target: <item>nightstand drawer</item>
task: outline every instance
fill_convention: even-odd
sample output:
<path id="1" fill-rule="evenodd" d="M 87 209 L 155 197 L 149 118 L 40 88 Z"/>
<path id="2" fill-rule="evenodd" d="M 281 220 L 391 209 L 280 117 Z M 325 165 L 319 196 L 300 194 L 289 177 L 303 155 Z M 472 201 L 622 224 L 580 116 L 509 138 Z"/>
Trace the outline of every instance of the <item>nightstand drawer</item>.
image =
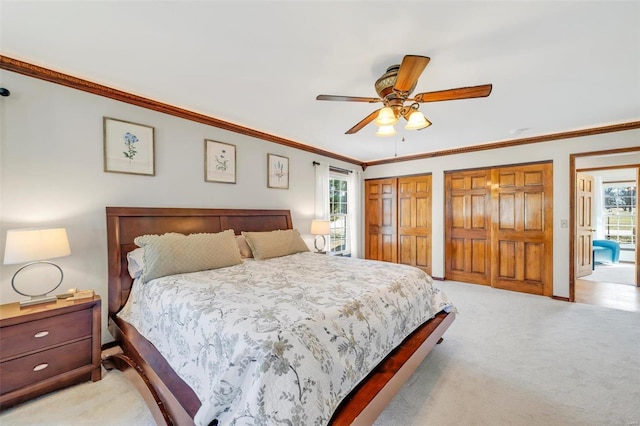
<path id="1" fill-rule="evenodd" d="M 0 363 L 0 376 L 2 379 L 0 382 L 0 393 L 4 394 L 24 386 L 32 384 L 86 365 L 91 365 L 92 361 L 91 356 L 91 339 L 86 339 L 68 345 L 62 346 L 13 360 Z"/>
<path id="2" fill-rule="evenodd" d="M 27 322 L 20 324 L 2 328 L 0 334 L 0 361 L 22 354 L 63 343 L 75 339 L 92 336 L 92 311 L 86 308 L 85 310 L 54 316 L 50 318 Z"/>

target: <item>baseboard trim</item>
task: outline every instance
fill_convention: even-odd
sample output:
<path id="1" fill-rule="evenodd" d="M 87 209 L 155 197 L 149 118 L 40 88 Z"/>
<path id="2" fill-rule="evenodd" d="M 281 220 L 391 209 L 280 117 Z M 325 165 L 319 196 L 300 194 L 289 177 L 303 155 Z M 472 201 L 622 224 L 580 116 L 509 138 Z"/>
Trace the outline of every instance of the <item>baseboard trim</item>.
<path id="1" fill-rule="evenodd" d="M 551 296 L 552 299 L 557 300 L 568 302 L 571 302 L 570 298 L 566 297 L 557 296 L 553 295 L 555 296 Z"/>
<path id="2" fill-rule="evenodd" d="M 438 281 L 445 281 L 445 278 L 443 277 L 438 277 L 432 276 L 432 279 Z"/>

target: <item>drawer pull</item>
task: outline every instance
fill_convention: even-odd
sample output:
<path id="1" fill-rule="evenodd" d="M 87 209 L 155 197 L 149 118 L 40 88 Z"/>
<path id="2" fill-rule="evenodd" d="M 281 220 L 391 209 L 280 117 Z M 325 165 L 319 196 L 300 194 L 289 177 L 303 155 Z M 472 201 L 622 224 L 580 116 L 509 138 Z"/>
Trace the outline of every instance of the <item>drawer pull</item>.
<path id="1" fill-rule="evenodd" d="M 48 367 L 49 364 L 47 363 L 37 364 L 33 369 L 33 371 L 40 371 Z"/>
<path id="2" fill-rule="evenodd" d="M 49 331 L 39 331 L 41 332 L 37 332 L 34 336 L 36 338 L 41 338 L 47 336 L 49 333 Z"/>

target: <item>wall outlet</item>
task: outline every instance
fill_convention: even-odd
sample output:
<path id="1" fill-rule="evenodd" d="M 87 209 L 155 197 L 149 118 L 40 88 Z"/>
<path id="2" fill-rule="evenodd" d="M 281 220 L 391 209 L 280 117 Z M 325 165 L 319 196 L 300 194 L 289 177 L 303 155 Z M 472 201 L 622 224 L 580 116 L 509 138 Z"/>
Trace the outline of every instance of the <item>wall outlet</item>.
<path id="1" fill-rule="evenodd" d="M 568 228 L 568 220 L 564 219 L 562 220 L 561 220 L 560 224 L 561 228 Z"/>

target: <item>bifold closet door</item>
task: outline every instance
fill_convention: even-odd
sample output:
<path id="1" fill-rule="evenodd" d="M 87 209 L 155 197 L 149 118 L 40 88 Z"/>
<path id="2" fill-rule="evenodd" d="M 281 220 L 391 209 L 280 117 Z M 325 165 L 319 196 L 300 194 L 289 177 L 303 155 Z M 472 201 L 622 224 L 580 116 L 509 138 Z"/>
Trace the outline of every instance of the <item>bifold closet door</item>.
<path id="1" fill-rule="evenodd" d="M 398 263 L 413 265 L 431 274 L 431 231 L 432 209 L 432 182 L 431 175 L 424 175 L 398 178 Z"/>
<path id="2" fill-rule="evenodd" d="M 473 171 L 451 172 L 445 174 L 445 277 L 449 280 L 455 280 L 479 284 L 490 285 L 491 277 L 491 203 L 490 170 L 475 170 Z"/>
<path id="3" fill-rule="evenodd" d="M 370 259 L 392 262 L 396 263 L 398 258 L 397 253 L 397 178 L 365 180 L 365 258 Z"/>
<path id="4" fill-rule="evenodd" d="M 553 256 L 553 221 L 552 212 L 553 192 L 552 163 L 537 164 L 498 168 L 492 169 L 492 198 L 493 202 L 492 239 L 492 285 L 497 288 L 548 296 L 552 296 L 553 276 L 552 272 Z"/>

